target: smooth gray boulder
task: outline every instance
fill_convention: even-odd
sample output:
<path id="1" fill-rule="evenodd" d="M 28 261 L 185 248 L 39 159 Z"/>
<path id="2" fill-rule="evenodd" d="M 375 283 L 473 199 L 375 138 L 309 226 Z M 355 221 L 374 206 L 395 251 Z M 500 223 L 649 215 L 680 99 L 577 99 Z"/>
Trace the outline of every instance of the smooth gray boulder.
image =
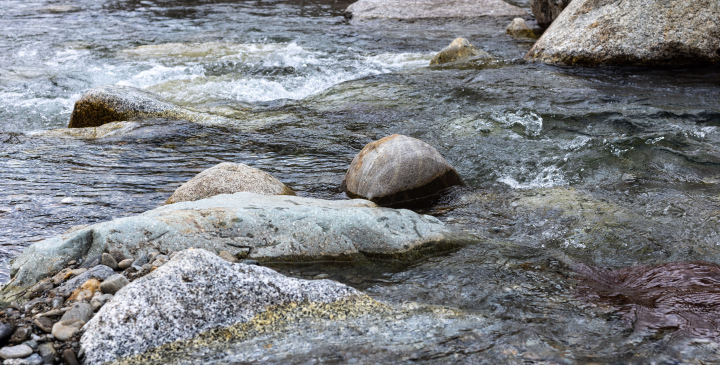
<path id="1" fill-rule="evenodd" d="M 168 205 L 138 215 L 92 225 L 68 234 L 41 241 L 28 247 L 11 263 L 12 280 L 2 290 L 2 297 L 34 284 L 40 279 L 58 271 L 70 261 L 94 256 L 112 249 L 121 250 L 125 256 L 136 257 L 153 252 L 177 251 L 188 248 L 203 248 L 217 253 L 225 251 L 252 259 L 292 262 L 324 259 L 337 260 L 352 260 L 372 257 L 411 259 L 427 251 L 437 251 L 468 243 L 468 237 L 449 228 L 435 218 L 410 211 L 379 208 L 373 203 L 365 200 L 351 200 L 333 201 L 292 196 L 270 196 L 244 192 L 233 194 L 225 194 L 193 202 L 185 202 Z M 103 280 L 113 274 L 112 269 L 99 265 L 105 271 Z M 82 280 L 77 277 L 66 283 L 70 287 L 69 283 Z"/>
<path id="2" fill-rule="evenodd" d="M 556 19 L 572 0 L 531 0 L 530 3 L 532 12 L 539 26 L 543 28 L 548 28 L 552 22 Z"/>
<path id="3" fill-rule="evenodd" d="M 593 0 L 573 0 L 545 32 L 524 58 L 554 64 L 595 66 L 600 65 L 686 65 L 720 63 L 720 3 L 716 0 L 669 0 L 665 1 L 645 0 L 630 1 L 612 0 L 601 1 Z"/>
<path id="4" fill-rule="evenodd" d="M 296 195 L 293 191 L 271 175 L 261 170 L 239 163 L 227 163 L 221 163 L 203 171 L 179 187 L 165 203 L 170 204 L 186 201 L 194 201 L 222 194 L 230 194 L 238 192 L 249 192 L 266 195 Z"/>
<path id="5" fill-rule="evenodd" d="M 443 18 L 469 18 L 490 16 L 497 17 L 520 17 L 528 14 L 520 8 L 500 0 L 447 0 L 443 1 L 431 0 L 359 0 L 346 8 L 346 16 L 351 17 L 353 21 L 376 19 L 388 19 L 409 20 Z"/>
<path id="6" fill-rule="evenodd" d="M 148 275 L 129 284 L 108 303 L 85 325 L 81 343 L 87 365 L 101 364 L 143 353 L 153 348 L 176 341 L 190 339 L 206 331 L 248 322 L 261 316 L 267 321 L 283 321 L 283 317 L 271 315 L 274 311 L 287 307 L 310 307 L 335 303 L 365 303 L 369 308 L 383 306 L 358 291 L 342 284 L 327 280 L 310 281 L 288 278 L 268 268 L 241 264 L 232 264 L 209 252 L 201 249 L 179 251 L 169 262 Z"/>
<path id="7" fill-rule="evenodd" d="M 430 65 L 438 65 L 447 63 L 467 60 L 472 59 L 492 59 L 492 55 L 475 47 L 465 38 L 456 38 L 449 45 L 434 56 L 430 61 Z"/>

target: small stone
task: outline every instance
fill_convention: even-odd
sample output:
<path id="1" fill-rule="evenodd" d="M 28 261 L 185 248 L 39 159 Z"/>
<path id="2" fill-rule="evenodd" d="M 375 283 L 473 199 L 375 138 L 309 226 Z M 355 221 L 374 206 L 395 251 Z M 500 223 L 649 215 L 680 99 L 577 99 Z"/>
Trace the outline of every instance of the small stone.
<path id="1" fill-rule="evenodd" d="M 44 342 L 46 339 L 44 335 L 43 336 L 39 336 L 33 333 L 32 335 L 31 333 L 31 340 L 35 341 L 37 343 Z"/>
<path id="2" fill-rule="evenodd" d="M 62 307 L 64 303 L 64 298 L 62 297 L 54 297 L 52 300 L 52 308 L 56 309 Z"/>
<path id="3" fill-rule="evenodd" d="M 67 321 L 71 320 L 78 319 L 86 323 L 93 315 L 92 308 L 89 303 L 79 302 L 81 303 L 76 303 L 62 316 L 61 321 Z M 57 336 L 54 332 L 54 327 L 53 330 L 53 335 Z"/>
<path id="4" fill-rule="evenodd" d="M 69 300 L 78 300 L 80 301 L 91 298 L 96 291 L 100 290 L 101 282 L 94 278 L 88 280 L 84 283 L 77 289 L 73 292 L 69 298 Z"/>
<path id="5" fill-rule="evenodd" d="M 149 263 L 149 259 L 148 255 L 142 255 L 136 259 L 132 264 L 131 266 L 135 268 L 137 271 L 141 271 L 143 266 L 144 265 L 148 263 Z"/>
<path id="6" fill-rule="evenodd" d="M 219 252 L 218 256 L 227 261 L 233 263 L 238 263 L 239 261 L 236 257 L 229 252 L 227 251 L 223 251 Z"/>
<path id="7" fill-rule="evenodd" d="M 31 331 L 29 328 L 25 327 L 18 327 L 14 332 L 11 337 L 9 341 L 12 344 L 19 344 L 24 342 L 29 339 Z"/>
<path id="8" fill-rule="evenodd" d="M 21 358 L 26 357 L 33 353 L 33 351 L 31 347 L 25 344 L 21 344 L 16 346 L 7 346 L 0 349 L 0 357 L 4 359 L 10 359 Z"/>
<path id="9" fill-rule="evenodd" d="M 47 279 L 38 283 L 31 288 L 28 293 L 30 298 L 34 298 L 38 297 L 47 291 L 53 288 L 54 284 L 52 279 Z"/>
<path id="10" fill-rule="evenodd" d="M 117 262 L 112 255 L 111 255 L 107 253 L 103 253 L 101 259 L 101 263 L 113 269 L 113 270 L 117 270 L 118 266 Z"/>
<path id="11" fill-rule="evenodd" d="M 35 316 L 36 318 L 43 317 L 50 317 L 54 316 L 63 315 L 67 310 L 67 308 L 61 308 L 57 309 L 54 309 L 44 313 L 39 314 Z"/>
<path id="12" fill-rule="evenodd" d="M 0 340 L 3 340 L 7 338 L 13 334 L 14 330 L 14 326 L 11 324 L 3 322 L 0 322 Z"/>
<path id="13" fill-rule="evenodd" d="M 321 273 L 321 274 L 316 275 L 312 278 L 315 279 L 325 279 L 330 277 L 330 275 L 325 273 Z"/>
<path id="14" fill-rule="evenodd" d="M 85 321 L 78 319 L 72 319 L 58 322 L 54 324 L 52 331 L 52 335 L 57 339 L 61 341 L 66 341 L 70 339 L 85 323 Z"/>
<path id="15" fill-rule="evenodd" d="M 56 364 L 55 359 L 57 356 L 57 352 L 54 347 L 51 343 L 44 343 L 39 346 L 38 351 L 39 356 L 40 356 L 45 364 Z"/>
<path id="16" fill-rule="evenodd" d="M 73 270 L 69 268 L 65 268 L 56 274 L 52 277 L 52 280 L 55 285 L 59 285 L 60 284 L 68 278 L 70 277 Z"/>
<path id="17" fill-rule="evenodd" d="M 25 358 L 9 359 L 4 361 L 3 364 L 6 365 L 42 365 L 44 364 L 44 360 L 37 354 L 33 354 L 30 356 Z"/>
<path id="18" fill-rule="evenodd" d="M 80 269 L 75 269 L 71 271 L 71 276 L 78 276 L 83 274 L 89 270 L 86 268 L 78 268 Z"/>
<path id="19" fill-rule="evenodd" d="M 38 343 L 32 340 L 29 340 L 24 342 L 24 344 L 25 344 L 32 348 L 33 350 L 34 351 L 38 349 Z"/>
<path id="20" fill-rule="evenodd" d="M 247 259 L 243 260 L 240 263 L 248 265 L 255 265 L 259 266 L 260 264 L 257 260 Z"/>
<path id="21" fill-rule="evenodd" d="M 100 285 L 100 289 L 103 293 L 110 294 L 114 294 L 123 287 L 129 283 L 128 279 L 124 276 L 120 274 L 116 274 L 109 277 Z"/>
<path id="22" fill-rule="evenodd" d="M 458 38 L 453 41 L 449 45 L 434 56 L 429 65 L 438 65 L 453 62 L 465 60 L 472 58 L 492 59 L 492 56 L 486 52 L 479 49 L 474 46 L 465 38 Z"/>
<path id="23" fill-rule="evenodd" d="M 76 357 L 75 352 L 71 349 L 67 349 L 62 353 L 62 357 L 65 362 L 66 365 L 79 365 L 79 363 Z"/>
<path id="24" fill-rule="evenodd" d="M 122 270 L 124 270 L 130 267 L 134 261 L 131 257 L 130 259 L 126 259 L 122 260 L 118 263 L 118 268 Z"/>
<path id="25" fill-rule="evenodd" d="M 515 18 L 508 26 L 506 29 L 506 33 L 510 35 L 514 38 L 536 39 L 537 37 L 533 31 L 533 30 L 528 27 L 524 19 L 520 18 Z"/>
<path id="26" fill-rule="evenodd" d="M 102 255 L 97 255 L 87 259 L 81 266 L 81 268 L 84 268 L 89 269 L 100 264 L 101 263 Z"/>
<path id="27" fill-rule="evenodd" d="M 115 260 L 118 263 L 126 259 L 126 258 L 122 251 L 121 251 L 117 249 L 111 249 L 110 248 L 109 253 Z"/>
<path id="28" fill-rule="evenodd" d="M 77 263 L 75 260 L 72 260 L 68 262 L 68 264 L 69 266 L 74 265 Z"/>
<path id="29" fill-rule="evenodd" d="M 46 317 L 41 317 L 34 320 L 34 324 L 41 330 L 46 333 L 51 333 L 52 331 L 53 321 Z"/>
<path id="30" fill-rule="evenodd" d="M 98 310 L 110 300 L 112 299 L 113 295 L 111 294 L 97 295 L 97 292 L 96 294 L 91 301 L 90 304 L 94 312 Z"/>

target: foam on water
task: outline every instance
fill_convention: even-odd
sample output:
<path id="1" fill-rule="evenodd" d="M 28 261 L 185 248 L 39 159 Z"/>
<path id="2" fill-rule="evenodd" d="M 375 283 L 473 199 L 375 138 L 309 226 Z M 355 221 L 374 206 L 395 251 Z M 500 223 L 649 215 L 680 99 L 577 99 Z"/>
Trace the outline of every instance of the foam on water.
<path id="1" fill-rule="evenodd" d="M 511 176 L 507 175 L 501 177 L 496 181 L 506 184 L 514 189 L 525 190 L 544 188 L 567 185 L 568 183 L 562 170 L 558 166 L 552 165 L 544 168 L 528 182 L 521 182 Z"/>

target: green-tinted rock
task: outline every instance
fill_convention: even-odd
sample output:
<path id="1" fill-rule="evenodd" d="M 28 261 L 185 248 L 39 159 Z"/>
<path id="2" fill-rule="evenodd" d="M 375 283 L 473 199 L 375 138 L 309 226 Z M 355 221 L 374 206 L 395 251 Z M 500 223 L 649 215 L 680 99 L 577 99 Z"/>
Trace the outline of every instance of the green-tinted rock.
<path id="1" fill-rule="evenodd" d="M 490 54 L 475 47 L 465 38 L 457 38 L 447 47 L 434 56 L 429 65 L 438 65 L 453 62 L 474 59 L 491 59 L 492 57 Z"/>

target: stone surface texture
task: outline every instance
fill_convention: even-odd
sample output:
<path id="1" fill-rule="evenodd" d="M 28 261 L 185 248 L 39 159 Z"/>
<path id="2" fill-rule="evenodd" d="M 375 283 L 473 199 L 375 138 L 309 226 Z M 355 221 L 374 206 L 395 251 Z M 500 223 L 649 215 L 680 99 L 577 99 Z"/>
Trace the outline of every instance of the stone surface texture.
<path id="1" fill-rule="evenodd" d="M 432 146 L 415 138 L 395 134 L 370 143 L 363 148 L 353 160 L 346 174 L 341 188 L 351 197 L 367 199 L 382 205 L 414 204 L 423 202 L 429 197 L 436 195 L 447 187 L 464 184 L 457 172 Z"/>
<path id="2" fill-rule="evenodd" d="M 221 163 L 203 171 L 178 188 L 167 201 L 166 204 L 188 201 L 194 201 L 222 194 L 230 194 L 238 192 L 249 192 L 266 195 L 296 195 L 293 191 L 268 173 L 244 164 L 242 163 Z"/>
<path id="3" fill-rule="evenodd" d="M 529 28 L 524 19 L 520 18 L 515 18 L 508 26 L 506 29 L 506 33 L 510 35 L 515 38 L 528 38 L 533 39 L 537 37 L 531 28 Z"/>
<path id="4" fill-rule="evenodd" d="M 11 267 L 12 281 L 3 288 L 3 296 L 8 295 L 58 271 L 69 261 L 96 255 L 109 249 L 122 250 L 125 255 L 136 257 L 153 252 L 177 251 L 191 247 L 202 248 L 215 252 L 228 251 L 234 254 L 245 254 L 250 251 L 249 258 L 259 260 L 270 259 L 274 261 L 303 261 L 323 259 L 352 260 L 373 257 L 411 259 L 428 250 L 434 251 L 458 246 L 468 242 L 467 237 L 449 228 L 435 218 L 410 211 L 381 208 L 366 200 L 349 200 L 333 201 L 291 196 L 269 196 L 250 193 L 237 193 L 230 195 L 225 194 L 202 200 L 166 205 L 143 214 L 92 225 L 69 234 L 48 239 L 29 246 L 13 262 Z M 56 290 L 63 293 L 73 290 L 93 276 L 102 281 L 115 273 L 105 265 L 98 265 L 86 273 L 68 281 Z"/>
<path id="5" fill-rule="evenodd" d="M 359 0 L 349 6 L 346 10 L 346 14 L 352 17 L 353 21 L 359 20 L 376 19 L 380 18 L 406 20 L 441 18 L 466 18 L 490 16 L 501 17 L 515 17 L 528 15 L 525 11 L 518 7 L 509 4 L 501 0 L 372 0 Z"/>
<path id="6" fill-rule="evenodd" d="M 16 346 L 7 346 L 0 349 L 0 357 L 4 359 L 11 359 L 20 358 L 28 356 L 34 352 L 31 347 L 25 344 L 21 344 Z"/>
<path id="7" fill-rule="evenodd" d="M 86 326 L 80 343 L 85 353 L 85 365 L 99 364 L 142 353 L 152 348 L 175 341 L 189 339 L 205 331 L 249 321 L 258 315 L 276 306 L 316 302 L 327 303 L 350 298 L 362 298 L 366 296 L 352 288 L 328 280 L 310 281 L 288 278 L 268 268 L 241 264 L 232 264 L 205 250 L 194 249 L 179 252 L 169 262 L 148 275 L 135 281 L 119 292 L 113 300 L 104 306 Z"/>
<path id="8" fill-rule="evenodd" d="M 530 3 L 532 12 L 539 26 L 546 29 L 560 14 L 567 6 L 571 0 L 531 0 Z"/>
<path id="9" fill-rule="evenodd" d="M 560 15 L 545 32 L 524 58 L 555 64 L 596 66 L 601 65 L 688 65 L 718 63 L 720 58 L 720 2 L 713 0 L 696 0 L 692 1 L 676 0 L 659 1 L 653 0 L 624 1 L 618 0 L 574 0 Z"/>
<path id="10" fill-rule="evenodd" d="M 472 59 L 491 59 L 492 57 L 490 54 L 475 47 L 465 38 L 458 38 L 452 41 L 449 46 L 445 48 L 435 55 L 430 61 L 430 65 L 438 65 L 447 63 Z"/>
<path id="11" fill-rule="evenodd" d="M 43 365 L 44 361 L 39 354 L 32 354 L 31 356 L 24 358 L 9 359 L 4 361 L 2 365 Z"/>

